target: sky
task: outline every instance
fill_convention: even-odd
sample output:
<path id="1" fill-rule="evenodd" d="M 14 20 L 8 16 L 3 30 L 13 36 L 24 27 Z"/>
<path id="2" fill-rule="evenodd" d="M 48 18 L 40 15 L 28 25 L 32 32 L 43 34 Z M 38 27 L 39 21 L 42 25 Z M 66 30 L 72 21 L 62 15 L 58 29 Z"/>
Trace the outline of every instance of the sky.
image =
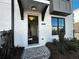
<path id="1" fill-rule="evenodd" d="M 79 8 L 79 0 L 72 0 L 72 9 L 74 10 Z"/>
<path id="2" fill-rule="evenodd" d="M 79 22 L 79 0 L 72 0 L 72 7 L 74 15 L 74 22 L 76 22 L 74 23 Z"/>

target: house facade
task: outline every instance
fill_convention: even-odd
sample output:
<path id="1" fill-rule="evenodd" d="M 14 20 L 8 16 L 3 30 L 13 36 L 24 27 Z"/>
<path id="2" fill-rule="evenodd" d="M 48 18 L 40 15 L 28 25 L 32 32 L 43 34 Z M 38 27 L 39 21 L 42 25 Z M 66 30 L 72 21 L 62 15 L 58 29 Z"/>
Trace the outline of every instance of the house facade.
<path id="1" fill-rule="evenodd" d="M 7 6 L 13 6 L 11 7 L 13 8 L 9 7 L 10 9 L 8 10 L 12 11 L 14 17 L 14 19 L 12 18 L 13 23 L 11 22 L 10 22 L 8 27 L 10 27 L 7 29 L 11 29 L 11 25 L 14 33 L 14 46 L 17 47 L 17 46 L 20 47 L 30 48 L 35 47 L 43 46 L 48 42 L 52 42 L 54 38 L 55 39 L 59 40 L 59 34 L 61 30 L 62 30 L 65 36 L 65 38 L 73 38 L 73 17 L 71 7 L 71 0 L 49 0 L 51 1 L 45 0 L 14 0 L 14 6 L 11 5 L 13 4 Z M 3 16 L 7 16 L 11 17 L 11 14 L 10 16 L 8 15 L 7 14 L 8 14 L 11 12 L 7 12 L 6 10 L 6 14 L 7 15 L 5 15 Z M 1 16 L 0 14 L 0 18 L 5 20 L 7 19 L 1 18 Z M 11 18 L 9 19 L 8 17 L 8 20 L 11 20 Z M 11 9 L 15 9 L 13 11 Z M 7 0 L 7 4 L 8 2 L 8 0 Z M 9 0 L 10 2 L 11 4 L 11 1 Z M 0 13 L 2 11 L 1 9 Z M 4 29 L 6 29 L 5 27 Z M 4 3 L 4 0 L 3 1 Z"/>
<path id="2" fill-rule="evenodd" d="M 74 33 L 74 37 L 79 40 L 79 22 L 78 22 L 74 24 L 74 31 L 75 29 Z"/>

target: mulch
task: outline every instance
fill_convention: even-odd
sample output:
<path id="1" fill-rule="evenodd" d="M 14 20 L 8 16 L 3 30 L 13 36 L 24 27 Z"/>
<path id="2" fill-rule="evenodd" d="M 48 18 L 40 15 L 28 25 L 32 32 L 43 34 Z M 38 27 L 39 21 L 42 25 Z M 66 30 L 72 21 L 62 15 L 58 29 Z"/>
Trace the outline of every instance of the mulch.
<path id="1" fill-rule="evenodd" d="M 51 43 L 47 43 L 46 45 L 50 51 L 51 53 L 51 54 L 49 58 L 50 59 L 79 59 L 79 49 L 75 49 L 78 51 L 74 51 L 70 50 L 72 51 L 67 51 L 63 54 L 62 54 L 58 51 L 58 47 L 55 45 Z"/>

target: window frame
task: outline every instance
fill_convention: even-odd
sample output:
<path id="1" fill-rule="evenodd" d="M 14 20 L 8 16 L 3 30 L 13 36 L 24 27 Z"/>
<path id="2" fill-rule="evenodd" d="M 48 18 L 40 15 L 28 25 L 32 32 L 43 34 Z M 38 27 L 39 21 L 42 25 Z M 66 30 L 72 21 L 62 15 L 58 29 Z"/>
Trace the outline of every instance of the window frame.
<path id="1" fill-rule="evenodd" d="M 64 32 L 63 33 L 65 34 L 65 18 L 57 17 L 51 17 L 51 22 L 52 28 L 55 27 L 57 27 L 57 33 L 55 34 L 52 33 L 52 35 L 59 35 L 59 31 L 60 33 L 59 28 L 59 27 L 63 27 L 64 28 Z M 57 26 L 53 26 L 52 23 L 53 18 L 56 18 L 57 20 Z M 64 25 L 64 26 L 59 26 L 59 19 L 63 19 Z M 53 30 L 52 31 L 53 33 Z"/>

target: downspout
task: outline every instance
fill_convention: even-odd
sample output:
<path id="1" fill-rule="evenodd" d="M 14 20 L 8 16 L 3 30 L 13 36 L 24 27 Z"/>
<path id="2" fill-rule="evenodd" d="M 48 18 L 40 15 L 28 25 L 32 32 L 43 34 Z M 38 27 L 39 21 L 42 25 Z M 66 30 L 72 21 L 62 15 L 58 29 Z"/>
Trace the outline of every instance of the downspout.
<path id="1" fill-rule="evenodd" d="M 11 40 L 12 44 L 11 42 L 13 48 L 14 46 L 14 0 L 11 0 L 11 23 L 12 35 L 12 42 Z"/>

